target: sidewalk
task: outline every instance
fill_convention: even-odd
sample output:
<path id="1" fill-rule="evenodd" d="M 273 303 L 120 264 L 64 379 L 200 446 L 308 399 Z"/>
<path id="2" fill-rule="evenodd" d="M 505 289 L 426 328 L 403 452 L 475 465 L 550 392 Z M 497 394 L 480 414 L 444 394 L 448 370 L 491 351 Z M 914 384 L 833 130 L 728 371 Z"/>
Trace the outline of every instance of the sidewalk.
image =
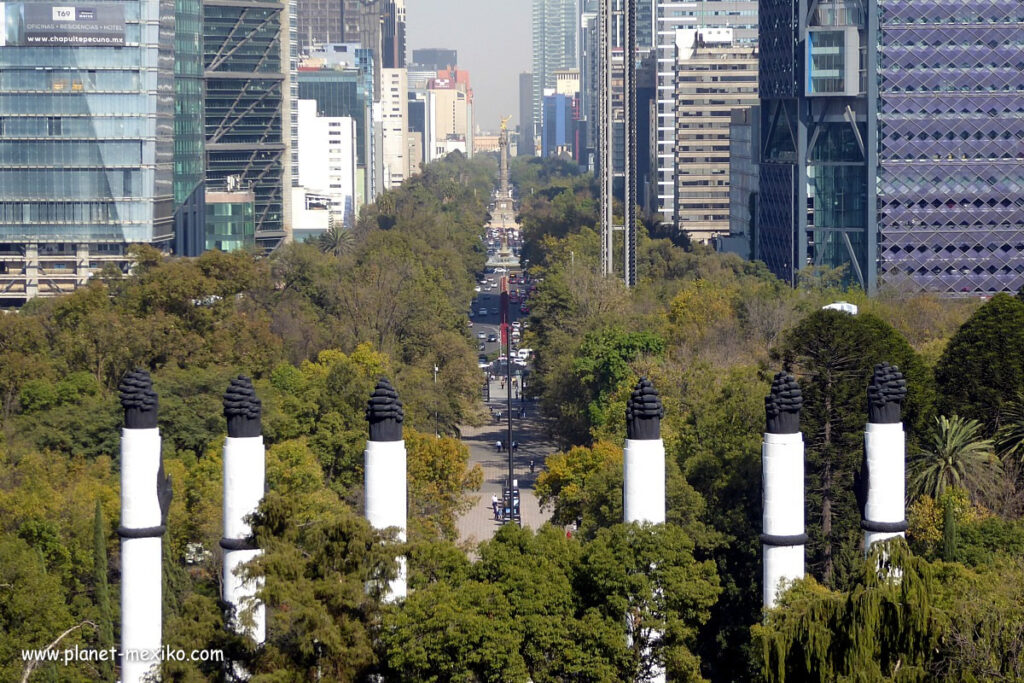
<path id="1" fill-rule="evenodd" d="M 500 497 L 508 475 L 508 450 L 496 451 L 494 442 L 501 440 L 504 444 L 508 439 L 506 394 L 496 379 L 491 382 L 489 407 L 502 411 L 501 423 L 492 421 L 480 427 L 462 426 L 462 440 L 470 450 L 470 464 L 480 464 L 484 475 L 483 484 L 479 492 L 479 502 L 458 520 L 459 541 L 475 543 L 491 538 L 502 524 L 492 518 L 491 495 Z M 536 529 L 551 518 L 551 512 L 541 512 L 533 489 L 537 474 L 541 473 L 546 456 L 556 451 L 554 445 L 546 441 L 535 403 L 526 401 L 527 413 L 525 420 L 516 417 L 521 402 L 513 398 L 513 439 L 519 443 L 519 449 L 513 455 L 513 470 L 520 487 L 522 525 Z M 535 462 L 535 475 L 529 473 L 529 463 L 532 458 Z"/>

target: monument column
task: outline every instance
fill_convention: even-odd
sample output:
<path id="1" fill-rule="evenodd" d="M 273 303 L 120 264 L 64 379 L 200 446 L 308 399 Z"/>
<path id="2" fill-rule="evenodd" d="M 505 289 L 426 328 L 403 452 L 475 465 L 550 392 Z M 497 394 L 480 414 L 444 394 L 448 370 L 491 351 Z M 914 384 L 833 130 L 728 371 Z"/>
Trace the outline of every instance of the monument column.
<path id="1" fill-rule="evenodd" d="M 867 390 L 869 420 L 865 428 L 864 469 L 861 478 L 867 487 L 861 525 L 864 532 L 865 553 L 869 552 L 872 544 L 897 536 L 903 536 L 907 526 L 905 519 L 905 439 L 901 418 L 901 406 L 907 394 L 906 381 L 897 367 L 882 363 L 875 366 L 873 376 Z"/>

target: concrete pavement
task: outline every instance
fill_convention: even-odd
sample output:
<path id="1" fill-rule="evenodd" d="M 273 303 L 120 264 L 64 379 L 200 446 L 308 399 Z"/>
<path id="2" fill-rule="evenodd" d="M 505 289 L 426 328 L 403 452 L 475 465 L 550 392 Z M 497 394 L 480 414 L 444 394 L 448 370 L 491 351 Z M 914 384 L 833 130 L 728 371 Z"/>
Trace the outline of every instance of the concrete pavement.
<path id="1" fill-rule="evenodd" d="M 469 447 L 471 464 L 480 464 L 484 475 L 483 484 L 479 492 L 479 502 L 458 520 L 459 541 L 474 543 L 491 538 L 500 526 L 500 522 L 494 520 L 491 505 L 491 495 L 497 495 L 499 499 L 508 475 L 508 451 L 496 452 L 495 441 L 507 442 L 507 420 L 506 391 L 500 387 L 500 380 L 493 380 L 490 387 L 491 400 L 486 404 L 494 410 L 501 410 L 503 414 L 500 424 L 493 420 L 480 427 L 462 426 L 462 441 Z M 527 416 L 523 420 L 515 417 L 522 402 L 513 398 L 513 439 L 519 442 L 519 450 L 513 454 L 514 475 L 520 486 L 522 525 L 536 529 L 550 519 L 551 513 L 541 511 L 534 492 L 534 484 L 547 455 L 555 451 L 554 445 L 546 441 L 535 402 L 526 402 Z M 528 462 L 535 460 L 536 472 L 530 475 Z"/>

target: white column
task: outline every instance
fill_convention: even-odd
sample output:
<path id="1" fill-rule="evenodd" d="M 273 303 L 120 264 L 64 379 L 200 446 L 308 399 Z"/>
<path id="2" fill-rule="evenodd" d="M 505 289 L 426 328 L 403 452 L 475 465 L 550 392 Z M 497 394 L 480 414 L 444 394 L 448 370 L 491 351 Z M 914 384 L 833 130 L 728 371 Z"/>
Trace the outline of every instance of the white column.
<path id="1" fill-rule="evenodd" d="M 666 512 L 665 485 L 665 451 L 662 439 L 642 440 L 626 439 L 624 449 L 624 522 L 637 522 L 664 523 Z"/>
<path id="2" fill-rule="evenodd" d="M 905 534 L 905 436 L 902 423 L 887 423 L 881 424 L 868 422 L 865 431 L 865 450 L 868 473 L 868 489 L 862 526 L 865 531 L 864 541 L 865 553 L 869 552 L 872 544 Z"/>
<path id="3" fill-rule="evenodd" d="M 122 682 L 133 683 L 157 680 L 159 676 L 159 659 L 162 643 L 162 533 L 155 531 L 162 525 L 162 515 L 157 493 L 161 440 L 158 428 L 138 429 L 124 428 L 122 432 L 121 449 L 121 618 Z M 132 537 L 133 532 L 142 530 L 142 537 Z"/>
<path id="4" fill-rule="evenodd" d="M 251 534 L 251 527 L 244 519 L 256 511 L 264 495 L 265 483 L 265 449 L 262 436 L 248 437 L 229 437 L 225 439 L 223 454 L 223 519 L 224 527 L 223 596 L 225 601 L 235 607 L 236 617 L 230 628 L 237 633 L 249 636 L 258 644 L 265 642 L 266 619 L 264 604 L 256 601 L 255 596 L 262 586 L 262 580 L 245 580 L 236 573 L 239 567 L 262 553 L 261 549 L 239 548 Z M 252 606 L 252 624 L 244 627 L 236 615 Z"/>
<path id="5" fill-rule="evenodd" d="M 804 576 L 805 533 L 804 522 L 804 446 L 801 432 L 783 434 L 765 433 L 762 448 L 763 524 L 763 603 L 766 608 L 774 607 L 779 594 L 793 581 Z"/>
<path id="6" fill-rule="evenodd" d="M 403 440 L 393 441 L 368 441 L 364 452 L 365 500 L 365 517 L 375 529 L 398 528 L 398 541 L 406 541 L 407 515 L 406 450 Z M 400 557 L 398 575 L 389 585 L 388 601 L 396 601 L 405 598 L 407 593 L 405 557 Z"/>

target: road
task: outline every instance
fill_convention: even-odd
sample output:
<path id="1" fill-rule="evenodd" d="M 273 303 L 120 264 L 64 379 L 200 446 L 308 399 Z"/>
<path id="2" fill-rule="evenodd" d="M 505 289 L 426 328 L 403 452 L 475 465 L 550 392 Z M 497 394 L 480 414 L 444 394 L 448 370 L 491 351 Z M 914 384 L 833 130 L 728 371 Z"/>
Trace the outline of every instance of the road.
<path id="1" fill-rule="evenodd" d="M 496 452 L 495 441 L 508 442 L 507 395 L 500 377 L 489 383 L 488 408 L 502 412 L 502 421 L 494 420 L 480 427 L 462 426 L 462 441 L 469 447 L 471 464 L 480 464 L 484 472 L 484 482 L 479 494 L 480 502 L 458 520 L 460 541 L 478 542 L 490 538 L 501 524 L 493 519 L 491 508 L 491 495 L 500 496 L 508 474 L 508 451 Z M 550 513 L 541 513 L 533 489 L 537 473 L 541 471 L 545 457 L 556 450 L 546 439 L 535 404 L 515 399 L 513 394 L 513 439 L 521 445 L 513 457 L 513 468 L 520 487 L 522 521 L 524 526 L 537 528 L 550 518 Z M 487 309 L 487 315 L 473 317 L 473 335 L 483 332 L 500 338 L 500 296 L 497 288 L 488 291 L 486 285 L 473 304 L 474 310 Z M 484 342 L 484 350 L 478 352 L 495 356 L 499 346 L 498 342 Z M 520 317 L 519 303 L 511 305 L 510 317 L 513 322 Z M 521 419 L 516 416 L 521 405 L 526 405 L 526 417 Z M 535 464 L 535 474 L 528 472 L 531 458 Z M 500 273 L 486 276 L 498 283 Z"/>

